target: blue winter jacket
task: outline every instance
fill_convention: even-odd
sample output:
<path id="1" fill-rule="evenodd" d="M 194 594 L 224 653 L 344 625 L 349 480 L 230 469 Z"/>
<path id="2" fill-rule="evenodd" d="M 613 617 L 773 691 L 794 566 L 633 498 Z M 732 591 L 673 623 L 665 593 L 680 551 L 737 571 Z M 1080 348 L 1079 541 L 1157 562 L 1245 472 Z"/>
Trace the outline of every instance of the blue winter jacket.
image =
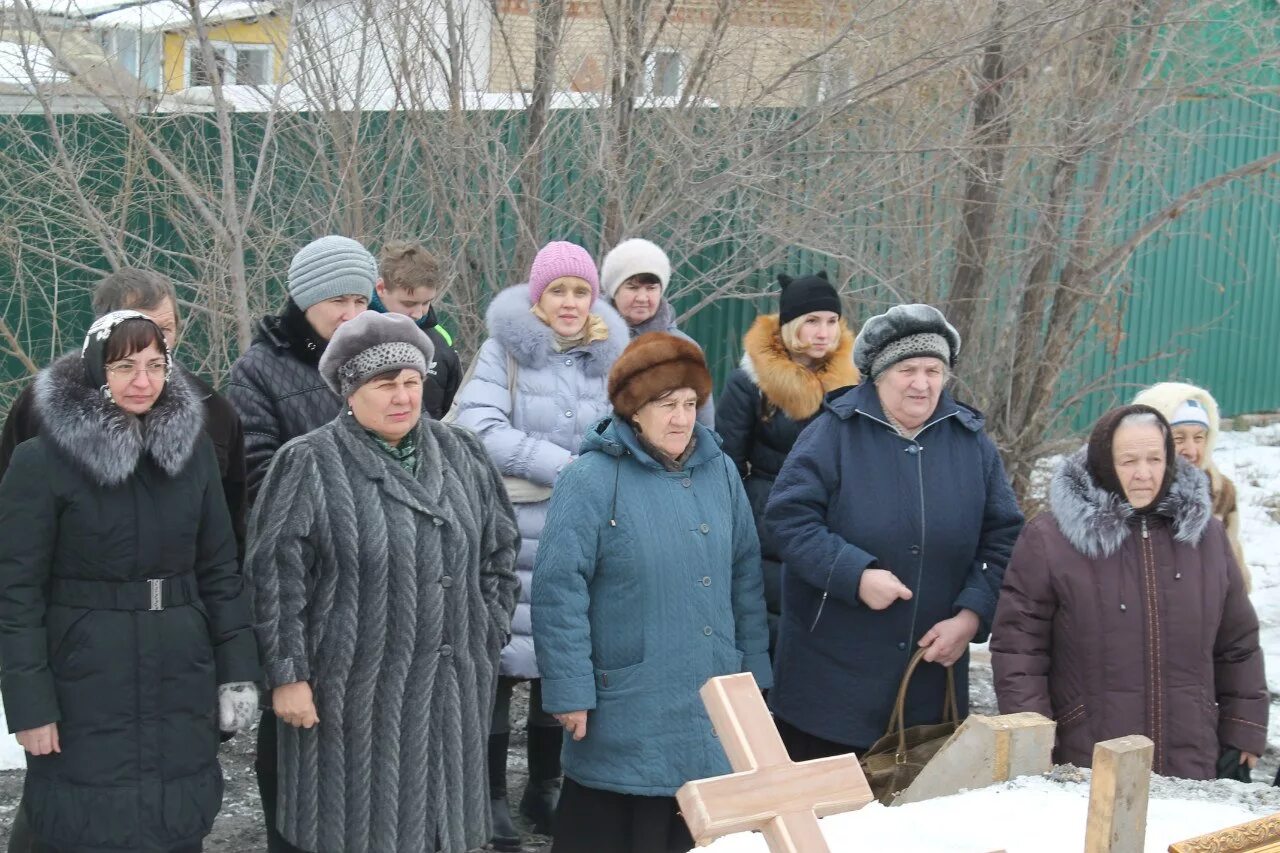
<path id="1" fill-rule="evenodd" d="M 783 602 L 770 703 L 776 715 L 807 733 L 857 748 L 870 747 L 885 731 L 903 671 L 920 638 L 939 622 L 967 607 L 980 617 L 979 643 L 987 637 L 1004 571 L 1023 520 L 995 446 L 983 431 L 984 416 L 943 393 L 934 414 L 914 441 L 903 438 L 888 423 L 874 385 L 865 382 L 834 397 L 799 437 L 778 477 L 766 509 L 766 519 L 783 560 Z M 916 672 L 906 702 L 906 726 L 940 722 L 944 703 L 945 669 L 925 664 Z M 869 610 L 857 597 L 862 572 L 873 563 L 894 573 L 914 594 L 882 611 Z M 954 665 L 961 716 L 968 713 L 968 653 Z"/>
<path id="2" fill-rule="evenodd" d="M 472 377 L 458 393 L 458 424 L 477 432 L 496 467 L 505 476 L 523 478 L 540 485 L 556 487 L 561 472 L 578 449 L 587 430 L 611 411 L 606 387 L 609 370 L 630 341 L 625 321 L 606 303 L 597 299 L 590 311 L 605 320 L 610 337 L 558 354 L 552 329 L 531 312 L 528 285 L 521 284 L 496 294 L 485 316 L 489 335 L 477 354 Z M 529 613 L 530 582 L 539 540 L 547 515 L 548 501 L 514 505 L 522 541 L 517 566 L 522 588 L 511 628 L 512 640 L 502 652 L 501 675 L 519 678 L 538 678 Z M 513 362 L 516 369 L 514 403 L 508 371 Z"/>
<path id="3" fill-rule="evenodd" d="M 586 738 L 578 742 L 566 737 L 562 761 L 565 774 L 583 786 L 628 794 L 670 797 L 684 782 L 731 772 L 722 747 L 714 734 L 698 692 L 709 678 L 749 670 L 763 688 L 771 683 L 759 548 L 751 510 L 735 466 L 720 450 L 716 435 L 699 424 L 695 428 L 697 447 L 681 472 L 668 472 L 642 449 L 630 425 L 608 418 L 586 435 L 581 457 L 565 470 L 555 488 L 533 578 L 533 623 L 545 711 L 555 713 L 589 710 Z"/>

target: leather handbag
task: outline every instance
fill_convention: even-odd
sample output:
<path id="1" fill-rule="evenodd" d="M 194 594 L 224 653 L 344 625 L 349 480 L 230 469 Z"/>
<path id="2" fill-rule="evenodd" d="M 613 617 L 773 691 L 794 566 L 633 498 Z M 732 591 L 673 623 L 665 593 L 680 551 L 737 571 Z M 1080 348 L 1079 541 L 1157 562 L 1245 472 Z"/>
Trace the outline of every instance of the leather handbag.
<path id="1" fill-rule="evenodd" d="M 891 717 L 885 734 L 861 757 L 861 764 L 874 796 L 883 804 L 890 805 L 898 794 L 909 787 L 925 766 L 957 730 L 959 724 L 953 668 L 947 666 L 947 686 L 941 723 L 936 724 L 905 727 L 905 703 L 910 681 L 927 650 L 922 648 L 913 655 L 902 678 Z"/>
<path id="2" fill-rule="evenodd" d="M 530 503 L 539 503 L 550 499 L 553 487 L 536 483 L 524 478 L 503 476 L 502 480 L 509 499 L 513 504 Z M 509 352 L 507 358 L 507 369 L 508 391 L 510 395 L 512 418 L 516 409 L 516 396 L 518 364 Z M 474 376 L 477 359 L 473 359 L 471 364 L 459 384 L 459 388 L 464 387 Z M 459 407 L 456 401 L 443 419 L 444 423 L 454 423 L 458 417 Z"/>

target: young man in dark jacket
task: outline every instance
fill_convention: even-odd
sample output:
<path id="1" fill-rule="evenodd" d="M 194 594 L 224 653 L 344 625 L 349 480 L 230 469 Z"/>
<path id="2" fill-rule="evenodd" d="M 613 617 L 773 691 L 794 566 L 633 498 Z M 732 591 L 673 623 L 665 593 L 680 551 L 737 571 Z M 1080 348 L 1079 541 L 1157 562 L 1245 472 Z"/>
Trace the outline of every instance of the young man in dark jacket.
<path id="1" fill-rule="evenodd" d="M 438 322 L 433 305 L 442 285 L 438 260 L 420 244 L 406 241 L 391 241 L 383 248 L 379 260 L 380 276 L 369 308 L 382 313 L 397 313 L 410 316 L 435 344 L 435 361 L 430 366 L 423 392 L 423 407 L 433 419 L 440 420 L 450 409 L 462 378 L 461 364 L 450 335 Z"/>
<path id="2" fill-rule="evenodd" d="M 326 385 L 319 372 L 319 361 L 337 328 L 366 310 L 378 274 L 375 259 L 360 243 L 342 236 L 321 237 L 298 251 L 290 265 L 287 281 L 289 297 L 282 313 L 263 318 L 254 341 L 232 367 L 227 394 L 244 422 L 249 502 L 253 503 L 277 450 L 291 440 L 329 423 L 343 411 L 345 402 Z M 297 849 L 282 837 L 277 827 L 277 718 L 270 706 L 264 709 L 259 725 L 257 759 L 255 764 L 267 832 L 268 850 L 272 853 L 294 853 Z"/>

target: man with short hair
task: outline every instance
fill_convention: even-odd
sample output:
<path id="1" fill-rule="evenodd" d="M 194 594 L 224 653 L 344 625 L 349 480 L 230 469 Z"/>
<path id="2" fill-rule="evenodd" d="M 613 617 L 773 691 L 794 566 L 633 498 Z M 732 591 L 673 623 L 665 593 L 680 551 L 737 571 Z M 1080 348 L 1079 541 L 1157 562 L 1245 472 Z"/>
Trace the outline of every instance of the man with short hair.
<path id="1" fill-rule="evenodd" d="M 462 378 L 461 363 L 449 334 L 438 322 L 434 308 L 434 302 L 441 288 L 440 266 L 436 258 L 419 243 L 407 241 L 391 241 L 384 246 L 379 259 L 380 276 L 376 284 L 370 308 L 381 313 L 398 313 L 410 316 L 435 344 L 435 358 L 423 389 L 423 407 L 433 419 L 441 420 L 451 407 Z"/>
<path id="2" fill-rule="evenodd" d="M 243 559 L 246 515 L 246 470 L 243 432 L 240 420 L 231 404 L 207 383 L 180 365 L 175 365 L 200 393 L 205 410 L 205 428 L 215 447 L 225 498 L 231 517 L 238 548 L 238 557 Z M 125 267 L 104 277 L 94 288 L 92 302 L 94 316 L 98 317 L 116 310 L 135 310 L 149 317 L 159 326 L 171 351 L 175 347 L 180 328 L 176 290 L 171 280 L 163 274 L 145 269 Z M 40 416 L 35 407 L 34 381 L 21 392 L 12 405 L 0 436 L 0 479 L 4 476 L 16 446 L 41 432 Z"/>

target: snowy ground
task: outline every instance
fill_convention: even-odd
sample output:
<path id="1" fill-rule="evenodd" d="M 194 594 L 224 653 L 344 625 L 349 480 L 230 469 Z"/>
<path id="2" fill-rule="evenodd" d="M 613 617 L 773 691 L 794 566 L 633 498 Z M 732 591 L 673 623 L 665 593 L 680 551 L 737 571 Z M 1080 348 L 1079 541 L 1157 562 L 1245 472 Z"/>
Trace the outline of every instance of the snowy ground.
<path id="1" fill-rule="evenodd" d="M 897 853 L 987 853 L 996 849 L 1013 853 L 1076 853 L 1083 849 L 1089 796 L 1088 772 L 1061 766 L 1048 777 L 1027 778 L 959 795 L 889 809 L 875 802 L 861 810 L 824 819 L 821 825 L 832 850 L 891 850 Z M 1280 811 L 1280 789 L 1236 782 L 1200 783 L 1154 778 L 1149 803 L 1145 853 L 1164 853 L 1172 843 L 1216 831 Z M 766 853 L 767 847 L 760 835 L 740 834 L 724 838 L 704 848 L 708 853 Z"/>

